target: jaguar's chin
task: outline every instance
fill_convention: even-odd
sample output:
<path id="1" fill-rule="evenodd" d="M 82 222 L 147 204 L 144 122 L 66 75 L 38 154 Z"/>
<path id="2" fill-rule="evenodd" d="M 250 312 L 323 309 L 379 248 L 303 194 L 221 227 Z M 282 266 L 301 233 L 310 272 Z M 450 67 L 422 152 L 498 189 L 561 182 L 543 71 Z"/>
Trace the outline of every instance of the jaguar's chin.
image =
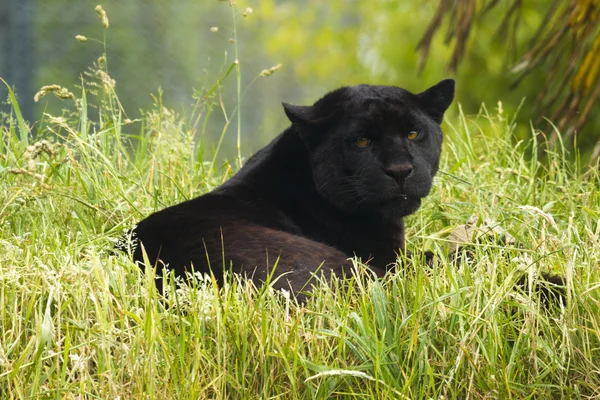
<path id="1" fill-rule="evenodd" d="M 361 214 L 388 221 L 398 220 L 417 211 L 421 204 L 421 199 L 419 198 L 406 195 L 399 195 L 392 198 L 389 198 L 382 200 L 375 204 L 371 204 L 362 208 L 361 210 L 357 210 L 357 214 Z"/>
<path id="2" fill-rule="evenodd" d="M 391 214 L 397 217 L 404 217 L 409 215 L 417 211 L 421 204 L 421 199 L 405 195 L 401 196 L 394 199 L 389 200 L 382 205 L 383 211 L 387 214 Z"/>
<path id="3" fill-rule="evenodd" d="M 392 204 L 401 204 L 406 202 L 410 199 L 409 198 L 406 194 L 402 194 L 386 199 L 382 200 L 380 204 L 383 206 L 386 206 Z"/>

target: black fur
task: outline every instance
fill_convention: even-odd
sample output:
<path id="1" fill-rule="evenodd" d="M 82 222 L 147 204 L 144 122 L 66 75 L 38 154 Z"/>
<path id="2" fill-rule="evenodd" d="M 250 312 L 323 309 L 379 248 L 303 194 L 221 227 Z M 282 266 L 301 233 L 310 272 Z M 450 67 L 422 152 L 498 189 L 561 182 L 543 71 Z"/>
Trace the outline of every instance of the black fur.
<path id="1" fill-rule="evenodd" d="M 135 233 L 153 264 L 160 259 L 180 276 L 192 262 L 196 272 L 213 272 L 219 280 L 225 267 L 250 276 L 258 285 L 265 280 L 278 258 L 275 276 L 280 276 L 274 287 L 290 288 L 297 293 L 307 284 L 319 266 L 326 275 L 332 271 L 341 276 L 351 265 L 349 258 L 356 255 L 366 262 L 378 276 L 382 276 L 404 248 L 404 232 L 403 217 L 415 212 L 430 191 L 433 178 L 437 171 L 442 141 L 441 121 L 454 96 L 454 80 L 445 80 L 418 95 L 397 87 L 362 85 L 341 88 L 327 94 L 312 106 L 295 106 L 284 103 L 284 109 L 292 125 L 265 147 L 256 153 L 232 179 L 210 193 L 152 214 L 137 225 Z M 133 257 L 142 262 L 142 247 L 138 245 Z M 365 147 L 358 146 L 357 139 L 366 138 L 371 142 Z M 409 132 L 419 132 L 413 140 L 408 139 Z"/>

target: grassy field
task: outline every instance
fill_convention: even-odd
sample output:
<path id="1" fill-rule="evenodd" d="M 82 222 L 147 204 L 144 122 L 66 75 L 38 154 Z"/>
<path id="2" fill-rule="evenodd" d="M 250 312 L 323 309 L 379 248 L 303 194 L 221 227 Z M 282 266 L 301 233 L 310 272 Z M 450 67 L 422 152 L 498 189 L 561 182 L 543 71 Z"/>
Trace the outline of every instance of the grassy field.
<path id="1" fill-rule="evenodd" d="M 190 287 L 172 282 L 165 297 L 155 291 L 151 274 L 143 275 L 127 254 L 110 252 L 123 231 L 151 212 L 211 190 L 230 177 L 237 163 L 223 164 L 203 150 L 217 145 L 193 136 L 207 125 L 184 121 L 160 105 L 135 122 L 124 118 L 108 77 L 97 74 L 99 80 L 85 84 L 93 91 L 73 94 L 54 88 L 74 109 L 60 117 L 45 115 L 42 122 L 30 127 L 22 120 L 14 97 L 12 115 L 2 118 L 0 148 L 0 398 L 113 399 L 148 398 L 164 399 L 339 398 L 411 399 L 550 398 L 588 399 L 600 397 L 600 183 L 598 172 L 581 169 L 564 155 L 559 142 L 552 150 L 533 141 L 514 143 L 512 119 L 499 109 L 470 117 L 462 115 L 447 121 L 444 154 L 434 191 L 408 223 L 409 249 L 430 249 L 445 259 L 451 231 L 472 216 L 497 220 L 522 246 L 503 246 L 494 241 L 474 245 L 474 257 L 427 266 L 418 260 L 382 281 L 353 281 L 342 290 L 338 282 L 320 284 L 307 304 L 298 307 L 288 295 L 233 279 L 231 284 L 217 290 L 207 278 Z M 536 297 L 536 280 L 518 290 L 514 284 L 523 274 L 534 279 L 541 271 L 562 274 L 566 280 L 566 305 L 545 311 Z M 210 106 L 199 105 L 197 116 L 210 116 Z M 85 94 L 95 92 L 98 103 L 93 108 Z M 28 130 L 37 133 L 34 143 Z"/>

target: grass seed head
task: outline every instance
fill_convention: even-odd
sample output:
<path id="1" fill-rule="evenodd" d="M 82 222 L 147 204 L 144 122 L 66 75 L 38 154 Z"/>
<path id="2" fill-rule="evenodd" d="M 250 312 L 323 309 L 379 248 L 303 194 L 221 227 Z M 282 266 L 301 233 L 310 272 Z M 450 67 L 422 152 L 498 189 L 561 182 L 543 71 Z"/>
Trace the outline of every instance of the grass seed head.
<path id="1" fill-rule="evenodd" d="M 103 9 L 101 5 L 97 5 L 95 8 L 95 10 L 101 19 L 103 24 L 104 28 L 108 28 L 109 26 L 109 21 L 106 13 Z"/>
<path id="2" fill-rule="evenodd" d="M 109 91 L 109 89 L 113 89 L 116 85 L 116 81 L 110 77 L 107 73 L 99 69 L 96 73 L 97 76 L 99 76 L 102 82 L 103 87 L 105 91 Z"/>
<path id="3" fill-rule="evenodd" d="M 55 85 L 48 85 L 44 86 L 36 93 L 34 97 L 34 101 L 37 102 L 44 96 L 48 93 L 52 93 L 60 99 L 75 99 L 74 94 L 67 89 L 62 87 L 59 85 L 53 84 Z"/>
<path id="4" fill-rule="evenodd" d="M 274 73 L 282 67 L 282 64 L 280 63 L 268 69 L 265 69 L 260 72 L 259 76 L 264 77 L 272 75 Z"/>

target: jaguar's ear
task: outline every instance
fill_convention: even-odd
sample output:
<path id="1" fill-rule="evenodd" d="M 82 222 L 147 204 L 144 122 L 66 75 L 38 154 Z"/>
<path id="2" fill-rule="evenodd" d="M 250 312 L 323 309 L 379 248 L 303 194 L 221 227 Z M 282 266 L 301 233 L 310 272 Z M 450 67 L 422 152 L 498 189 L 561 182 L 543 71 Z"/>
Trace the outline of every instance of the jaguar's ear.
<path id="1" fill-rule="evenodd" d="M 309 150 L 314 148 L 319 144 L 322 139 L 324 131 L 329 125 L 329 117 L 321 118 L 315 106 L 303 106 L 293 105 L 286 103 L 282 103 L 286 114 L 288 118 L 297 129 L 298 134 Z"/>
<path id="2" fill-rule="evenodd" d="M 421 93 L 417 95 L 421 100 L 422 105 L 431 117 L 439 124 L 442 122 L 444 113 L 452 103 L 455 91 L 455 83 L 454 79 L 445 79 Z"/>
<path id="3" fill-rule="evenodd" d="M 306 106 L 294 105 L 287 103 L 283 102 L 282 104 L 286 114 L 288 118 L 293 124 L 304 125 L 308 125 L 315 120 L 315 112 L 313 106 Z"/>

